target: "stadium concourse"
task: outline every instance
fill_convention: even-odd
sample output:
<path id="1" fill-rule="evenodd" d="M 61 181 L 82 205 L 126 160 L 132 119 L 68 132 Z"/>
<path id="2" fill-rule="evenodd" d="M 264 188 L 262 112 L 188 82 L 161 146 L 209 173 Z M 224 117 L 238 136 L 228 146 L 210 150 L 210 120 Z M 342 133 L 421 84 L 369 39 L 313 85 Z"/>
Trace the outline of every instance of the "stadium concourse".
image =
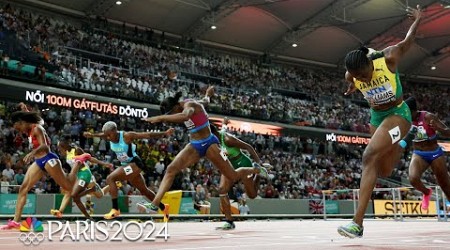
<path id="1" fill-rule="evenodd" d="M 64 171 L 69 172 L 71 167 L 58 149 L 60 141 L 68 141 L 103 162 L 87 165 L 99 187 L 105 188 L 112 169 L 102 167 L 111 164 L 120 171 L 120 163 L 106 138 L 87 138 L 84 133 L 100 132 L 107 121 L 114 121 L 119 130 L 141 132 L 165 131 L 172 127 L 175 133 L 166 137 L 135 140 L 137 154 L 142 160 L 145 170 L 143 175 L 147 188 L 157 193 L 168 167 L 190 141 L 192 134 L 183 125 L 166 123 L 154 124 L 142 120 L 160 114 L 160 102 L 180 92 L 183 100 L 204 98 L 207 86 L 214 86 L 215 92 L 205 109 L 211 122 L 252 146 L 262 162 L 270 165 L 267 176 L 258 182 L 255 199 L 250 199 L 243 184 L 237 182 L 228 192 L 236 226 L 225 231 L 220 201 L 221 172 L 205 158 L 177 175 L 164 203 L 169 200 L 171 215 L 168 223 L 160 223 L 161 216 L 149 214 L 149 205 L 131 181 L 116 181 L 118 198 L 87 196 L 80 200 L 94 220 L 85 220 L 75 202 L 70 203 L 58 219 L 50 214 L 50 209 L 57 209 L 64 198 L 60 188 L 49 174 L 44 174 L 28 193 L 18 230 L 0 230 L 0 250 L 27 249 L 222 249 L 450 249 L 449 202 L 438 187 L 432 171 L 427 171 L 420 177 L 427 187 L 433 189 L 428 209 L 421 208 L 422 193 L 411 187 L 408 174 L 413 152 L 406 150 L 391 176 L 378 179 L 365 214 L 363 238 L 346 239 L 338 233 L 336 228 L 350 222 L 359 203 L 363 153 L 370 140 L 370 119 L 373 111 L 362 94 L 343 95 L 347 88 L 344 63 L 345 54 L 364 45 L 378 51 L 404 39 L 412 22 L 406 14 L 419 3 L 423 10 L 415 41 L 399 65 L 403 96 L 398 102 L 414 96 L 420 109 L 434 112 L 443 123 L 450 124 L 450 2 L 446 0 L 381 1 L 377 0 L 238 0 L 148 0 L 83 0 L 71 1 L 49 0 L 0 0 L 0 226 L 9 225 L 17 209 L 19 190 L 30 167 L 23 161 L 40 140 L 30 140 L 30 134 L 18 132 L 13 113 L 19 109 L 35 112 L 42 117 L 50 149 L 61 158 Z M 442 157 L 448 169 L 450 162 L 450 140 L 439 137 L 436 143 L 446 151 Z M 103 215 L 116 205 L 122 214 L 117 220 L 103 220 Z M 369 91 L 368 96 L 387 86 Z"/>
<path id="2" fill-rule="evenodd" d="M 13 249 L 63 249 L 67 250 L 86 249 L 104 250 L 111 249 L 132 249 L 137 250 L 152 249 L 181 250 L 210 249 L 247 249 L 251 250 L 268 249 L 283 249 L 287 250 L 308 249 L 359 249 L 363 250 L 370 249 L 406 249 L 410 250 L 423 249 L 450 249 L 450 241 L 448 237 L 450 230 L 447 223 L 442 224 L 437 222 L 423 219 L 400 222 L 389 220 L 368 220 L 365 227 L 371 229 L 362 239 L 348 239 L 340 237 L 336 232 L 336 227 L 343 222 L 339 220 L 301 220 L 249 221 L 237 222 L 237 230 L 223 231 L 215 230 L 214 226 L 219 226 L 219 222 L 179 222 L 169 223 L 168 232 L 170 236 L 166 242 L 162 237 L 152 241 L 145 241 L 141 240 L 131 241 L 125 239 L 117 241 L 87 241 L 82 236 L 74 242 L 68 235 L 61 240 L 61 232 L 53 234 L 51 242 L 46 234 L 43 241 L 36 245 L 26 246 L 19 240 L 17 232 L 0 231 L 0 249 L 4 250 Z M 138 233 L 136 228 L 133 235 L 133 230 L 129 231 L 130 236 L 134 236 Z M 71 229 L 76 233 L 76 226 L 72 222 Z M 156 222 L 155 226 L 158 230 L 162 225 Z M 116 230 L 110 230 L 111 235 Z M 104 234 L 97 237 L 103 238 Z M 46 226 L 44 234 L 48 228 Z"/>

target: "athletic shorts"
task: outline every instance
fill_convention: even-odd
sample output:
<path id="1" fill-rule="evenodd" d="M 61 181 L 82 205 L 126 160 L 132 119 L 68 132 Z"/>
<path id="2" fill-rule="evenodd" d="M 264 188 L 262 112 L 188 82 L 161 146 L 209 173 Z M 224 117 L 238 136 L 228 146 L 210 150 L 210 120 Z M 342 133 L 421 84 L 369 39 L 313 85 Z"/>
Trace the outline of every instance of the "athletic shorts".
<path id="1" fill-rule="evenodd" d="M 78 181 L 78 185 L 85 187 L 91 183 L 93 178 L 92 172 L 90 171 L 89 167 L 85 166 L 79 170 L 77 174 Z"/>
<path id="2" fill-rule="evenodd" d="M 413 153 L 418 155 L 429 164 L 430 164 L 436 159 L 443 155 L 444 153 L 443 149 L 439 146 L 438 147 L 436 150 L 432 151 L 428 151 L 414 150 Z"/>
<path id="3" fill-rule="evenodd" d="M 252 161 L 246 154 L 240 153 L 241 154 L 237 157 L 229 160 L 234 168 L 235 169 L 242 167 L 252 167 Z"/>
<path id="4" fill-rule="evenodd" d="M 371 109 L 370 110 L 371 116 L 370 120 L 370 124 L 378 128 L 381 123 L 382 123 L 384 119 L 392 115 L 397 115 L 402 117 L 406 120 L 411 123 L 412 119 L 411 112 L 407 104 L 403 101 L 403 102 L 395 107 L 382 111 L 378 111 Z"/>
<path id="5" fill-rule="evenodd" d="M 204 139 L 200 140 L 191 140 L 190 143 L 195 149 L 198 153 L 200 157 L 204 157 L 209 147 L 214 144 L 219 144 L 219 140 L 218 139 L 214 134 L 210 134 L 210 136 Z"/>
<path id="6" fill-rule="evenodd" d="M 59 158 L 55 153 L 51 152 L 50 151 L 47 155 L 41 158 L 37 159 L 35 159 L 35 163 L 38 165 L 41 170 L 46 171 L 45 168 L 46 163 L 48 162 L 51 167 L 55 166 L 57 163 L 57 161 Z"/>

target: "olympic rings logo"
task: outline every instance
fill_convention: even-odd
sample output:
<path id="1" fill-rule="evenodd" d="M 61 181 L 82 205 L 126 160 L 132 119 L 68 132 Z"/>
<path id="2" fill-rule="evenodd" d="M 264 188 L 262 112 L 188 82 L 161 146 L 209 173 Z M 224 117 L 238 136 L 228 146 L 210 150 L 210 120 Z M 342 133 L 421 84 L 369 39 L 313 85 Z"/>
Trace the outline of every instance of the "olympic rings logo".
<path id="1" fill-rule="evenodd" d="M 43 240 L 44 242 L 45 237 L 43 233 L 37 233 L 32 232 L 28 233 L 21 233 L 19 237 L 19 239 L 24 245 L 28 246 L 32 245 L 36 246 L 40 244 Z"/>

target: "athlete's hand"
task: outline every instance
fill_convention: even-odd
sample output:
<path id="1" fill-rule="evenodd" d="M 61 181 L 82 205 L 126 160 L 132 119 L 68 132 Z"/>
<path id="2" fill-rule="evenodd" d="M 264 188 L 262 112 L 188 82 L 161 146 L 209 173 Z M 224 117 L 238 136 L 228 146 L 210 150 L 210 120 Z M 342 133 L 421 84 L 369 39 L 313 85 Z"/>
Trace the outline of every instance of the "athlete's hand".
<path id="1" fill-rule="evenodd" d="M 157 116 L 153 117 L 150 117 L 141 119 L 147 122 L 154 123 L 161 123 L 162 121 L 161 116 Z"/>
<path id="2" fill-rule="evenodd" d="M 442 126 L 443 124 L 439 121 L 435 121 L 437 120 L 433 119 L 429 122 L 429 126 L 435 130 L 438 131 L 444 130 L 446 128 Z"/>
<path id="3" fill-rule="evenodd" d="M 165 131 L 165 135 L 168 136 L 170 136 L 174 134 L 175 130 L 174 128 L 169 128 L 169 129 Z"/>
<path id="4" fill-rule="evenodd" d="M 206 91 L 206 96 L 211 97 L 213 96 L 215 92 L 214 87 L 215 86 L 209 86 Z"/>
<path id="5" fill-rule="evenodd" d="M 111 163 L 105 163 L 103 166 L 106 168 L 113 169 L 114 165 Z"/>
<path id="6" fill-rule="evenodd" d="M 34 154 L 30 152 L 29 154 L 28 152 L 28 154 L 24 156 L 23 161 L 26 165 L 27 164 L 31 163 L 32 159 L 33 161 Z"/>
<path id="7" fill-rule="evenodd" d="M 22 111 L 29 112 L 28 108 L 26 104 L 22 102 L 21 101 L 18 105 L 18 106 L 21 110 Z"/>
<path id="8" fill-rule="evenodd" d="M 421 9 L 420 5 L 417 5 L 415 10 L 414 8 L 408 6 L 406 10 L 408 13 L 408 17 L 414 20 L 420 19 L 421 17 L 422 10 Z"/>
<path id="9" fill-rule="evenodd" d="M 83 132 L 83 136 L 87 138 L 93 138 L 93 134 L 90 132 Z"/>
<path id="10" fill-rule="evenodd" d="M 354 83 L 349 83 L 348 86 L 347 91 L 343 94 L 347 96 L 348 95 L 349 95 L 357 90 L 357 89 Z"/>

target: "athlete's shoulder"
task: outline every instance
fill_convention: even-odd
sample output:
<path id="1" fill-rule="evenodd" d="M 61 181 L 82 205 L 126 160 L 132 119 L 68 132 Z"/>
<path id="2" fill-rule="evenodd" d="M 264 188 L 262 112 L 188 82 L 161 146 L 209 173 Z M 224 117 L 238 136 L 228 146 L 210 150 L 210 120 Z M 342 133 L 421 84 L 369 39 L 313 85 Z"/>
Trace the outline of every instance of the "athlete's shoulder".
<path id="1" fill-rule="evenodd" d="M 385 56 L 383 51 L 376 51 L 372 52 L 370 55 L 369 53 L 369 58 L 372 60 L 374 60 L 382 58 Z"/>

